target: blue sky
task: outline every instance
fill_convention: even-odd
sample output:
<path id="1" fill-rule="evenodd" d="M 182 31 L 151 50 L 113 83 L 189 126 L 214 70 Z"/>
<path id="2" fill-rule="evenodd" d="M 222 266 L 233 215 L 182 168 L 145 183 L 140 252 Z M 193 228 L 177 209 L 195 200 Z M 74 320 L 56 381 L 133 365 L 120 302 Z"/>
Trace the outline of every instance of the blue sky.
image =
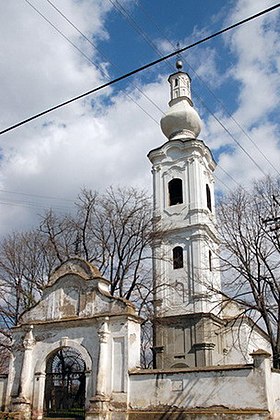
<path id="1" fill-rule="evenodd" d="M 45 0 L 15 0 L 0 3 L 0 28 L 1 82 L 0 125 L 2 129 L 47 108 L 158 58 L 157 49 L 163 56 L 171 51 L 170 43 L 184 46 L 275 4 L 272 0 L 176 0 L 51 0 L 56 7 L 96 45 L 98 52 Z M 148 151 L 166 142 L 159 126 L 159 121 L 168 105 L 169 96 L 168 75 L 174 71 L 174 58 L 134 77 L 23 126 L 0 137 L 0 236 L 38 224 L 38 216 L 51 206 L 61 212 L 69 210 L 81 187 L 102 190 L 111 185 L 131 185 L 151 190 L 150 165 L 146 157 Z M 247 185 L 266 174 L 275 175 L 279 167 L 280 155 L 279 132 L 280 63 L 279 24 L 279 9 L 241 27 L 183 53 L 184 69 L 191 75 L 193 99 L 204 125 L 200 136 L 211 149 L 218 163 L 216 174 L 216 189 L 220 192 L 235 188 L 238 184 Z M 34 6 L 70 40 L 64 38 L 32 8 L 28 2 Z M 236 139 L 257 164 L 253 163 L 237 144 Z M 88 59 L 94 62 L 99 67 L 94 67 Z M 83 56 L 72 44 L 82 50 Z"/>

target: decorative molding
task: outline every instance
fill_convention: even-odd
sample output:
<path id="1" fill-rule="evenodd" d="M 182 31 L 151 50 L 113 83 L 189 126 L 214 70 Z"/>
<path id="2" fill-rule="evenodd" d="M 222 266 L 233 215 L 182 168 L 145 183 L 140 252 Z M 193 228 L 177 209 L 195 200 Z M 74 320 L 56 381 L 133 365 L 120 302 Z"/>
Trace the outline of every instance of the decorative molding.
<path id="1" fill-rule="evenodd" d="M 31 350 L 34 346 L 36 344 L 36 340 L 34 339 L 33 332 L 33 325 L 29 325 L 25 327 L 24 330 L 26 333 L 22 342 L 23 348 L 26 350 Z"/>

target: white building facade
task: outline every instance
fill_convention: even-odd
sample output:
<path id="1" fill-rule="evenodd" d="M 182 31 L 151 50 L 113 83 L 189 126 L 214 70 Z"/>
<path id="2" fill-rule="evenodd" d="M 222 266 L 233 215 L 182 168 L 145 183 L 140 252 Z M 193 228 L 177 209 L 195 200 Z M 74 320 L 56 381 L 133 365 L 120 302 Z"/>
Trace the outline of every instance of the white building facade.
<path id="1" fill-rule="evenodd" d="M 225 313 L 220 293 L 221 287 L 218 252 L 219 242 L 216 229 L 213 174 L 216 165 L 210 150 L 199 137 L 201 121 L 191 102 L 191 79 L 182 69 L 181 63 L 177 61 L 177 72 L 170 76 L 171 98 L 168 111 L 161 121 L 162 130 L 168 141 L 147 155 L 152 163 L 155 237 L 153 247 L 154 301 L 155 312 L 154 329 L 154 342 L 155 370 L 140 369 L 141 319 L 137 316 L 133 305 L 128 301 L 110 296 L 108 283 L 94 266 L 78 258 L 71 259 L 60 266 L 52 275 L 40 302 L 22 316 L 19 325 L 13 329 L 13 355 L 8 378 L 0 375 L 0 402 L 4 411 L 20 420 L 41 419 L 45 417 L 65 417 L 106 420 L 187 419 L 280 419 L 280 373 L 271 369 L 268 338 L 260 329 L 253 329 L 249 319 L 235 322 L 236 307 Z"/>

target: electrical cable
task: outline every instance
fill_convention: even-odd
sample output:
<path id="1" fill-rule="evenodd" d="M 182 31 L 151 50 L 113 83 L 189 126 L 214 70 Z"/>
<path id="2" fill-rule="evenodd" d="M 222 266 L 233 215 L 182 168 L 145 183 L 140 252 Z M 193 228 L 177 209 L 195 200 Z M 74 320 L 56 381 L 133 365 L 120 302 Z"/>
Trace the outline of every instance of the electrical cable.
<path id="1" fill-rule="evenodd" d="M 18 207 L 33 208 L 42 210 L 49 210 L 50 206 L 47 207 L 43 204 L 37 203 L 39 202 L 19 201 L 14 201 L 16 200 L 11 201 L 6 199 L 2 199 L 1 201 L 0 199 L 0 205 L 5 205 Z M 73 208 L 71 207 L 65 207 L 54 205 L 56 206 L 51 206 L 51 209 L 62 212 L 69 211 Z"/>
<path id="2" fill-rule="evenodd" d="M 49 0 L 46 0 L 67 22 L 83 37 L 83 39 L 87 41 L 90 45 L 94 47 L 103 58 L 104 59 L 111 64 L 114 68 L 119 69 L 119 67 L 111 62 L 105 54 L 78 28 L 62 11 Z M 133 86 L 151 103 L 164 115 L 164 111 L 140 88 L 136 85 Z M 128 97 L 136 103 L 138 102 L 134 101 L 130 96 Z"/>
<path id="3" fill-rule="evenodd" d="M 235 28 L 259 17 L 276 9 L 280 7 L 280 3 L 277 4 L 258 13 L 220 30 L 214 33 L 195 42 L 166 55 L 156 60 L 150 62 L 109 81 L 90 90 L 47 109 L 30 117 L 19 122 L 7 128 L 0 131 L 0 135 L 1 135 L 21 126 L 51 112 L 67 105 L 73 102 L 83 98 L 89 95 L 130 77 L 151 67 L 164 61 L 205 42 L 209 41 L 209 40 Z"/>
<path id="4" fill-rule="evenodd" d="M 232 192 L 231 188 L 215 174 L 214 173 L 214 178 L 219 182 L 222 184 L 223 184 L 223 186 L 231 192 Z"/>
<path id="5" fill-rule="evenodd" d="M 115 6 L 115 7 L 128 22 L 144 39 L 159 56 L 163 55 L 162 54 L 153 42 L 149 37 L 126 10 L 123 6 L 121 6 L 118 0 L 109 0 L 111 4 Z M 205 103 L 199 95 L 196 95 L 201 103 L 204 107 L 213 117 L 221 126 L 240 148 L 262 173 L 265 177 L 267 175 L 256 161 L 246 150 L 231 133 L 214 113 L 207 107 Z M 175 47 L 170 43 L 173 49 Z"/>
<path id="6" fill-rule="evenodd" d="M 92 61 L 93 60 L 89 57 L 77 46 L 59 29 L 43 14 L 28 0 L 24 1 L 35 11 L 49 24 L 68 42 L 85 58 L 98 70 L 100 71 L 103 76 L 106 80 L 110 80 L 109 76 L 106 73 L 102 68 Z M 158 125 L 158 121 L 153 118 L 142 106 L 138 103 L 126 92 L 126 96 L 132 101 L 149 117 Z"/>
<path id="7" fill-rule="evenodd" d="M 243 187 L 241 188 L 245 188 L 235 180 L 230 173 L 229 173 L 219 164 L 217 164 L 218 169 L 219 169 L 228 177 L 234 182 L 232 183 L 235 183 L 238 188 Z M 213 175 L 216 176 L 216 174 Z"/>
<path id="8" fill-rule="evenodd" d="M 143 38 L 147 43 L 156 53 L 159 57 L 163 56 L 161 52 L 154 43 L 147 35 L 127 11 L 118 1 L 119 0 L 108 0 L 115 8 L 129 23 L 135 30 L 139 35 L 143 37 Z M 173 66 L 168 62 L 167 63 L 172 69 L 173 71 Z"/>
<path id="9" fill-rule="evenodd" d="M 242 150 L 247 156 L 255 165 L 261 172 L 266 178 L 267 175 L 263 170 L 261 167 L 255 160 L 246 150 L 240 143 L 225 126 L 215 115 L 215 114 L 211 112 L 205 103 L 201 98 L 198 98 L 199 100 L 208 111 L 213 117 L 216 121 L 226 132 L 234 141 Z"/>
<path id="10" fill-rule="evenodd" d="M 43 198 L 44 199 L 59 200 L 69 202 L 73 202 L 73 200 L 59 197 L 49 196 L 33 194 L 22 192 L 18 192 L 7 190 L 0 189 L 0 193 L 5 193 L 12 194 L 21 195 L 29 197 Z"/>
<path id="11" fill-rule="evenodd" d="M 120 12 L 120 13 L 124 18 L 143 38 L 154 51 L 161 57 L 162 53 L 157 47 L 148 35 L 136 22 L 123 6 L 121 6 L 118 0 L 109 0 L 112 5 L 115 6 L 116 10 Z M 217 120 L 224 129 L 224 125 L 220 121 L 209 108 L 204 105 L 204 102 L 200 96 L 196 95 L 201 102 L 205 107 L 208 112 Z M 216 165 L 238 186 L 236 187 L 241 187 L 239 183 L 226 171 L 218 164 Z M 167 40 L 173 49 L 177 48 L 177 46 L 175 47 L 167 38 Z M 222 185 L 223 183 L 230 191 L 230 188 L 226 184 L 221 181 Z M 173 68 L 168 61 L 169 66 L 173 71 Z M 228 130 L 225 131 L 230 134 Z M 238 141 L 235 142 L 239 145 Z"/>
<path id="12" fill-rule="evenodd" d="M 140 26 L 136 22 L 126 10 L 117 0 L 113 1 L 114 0 L 109 0 L 110 2 L 121 14 L 129 23 L 144 39 L 160 57 L 161 53 L 157 48 L 153 42 L 144 32 Z M 265 176 L 266 176 L 265 172 L 262 169 L 246 150 L 242 146 L 216 116 L 206 105 L 202 99 L 198 95 L 198 98 L 202 104 L 213 117 L 231 137 L 236 143 Z M 82 35 L 93 45 L 89 39 L 74 25 L 71 22 L 50 0 L 47 0 L 50 5 L 64 18 Z M 50 21 L 43 16 L 37 9 L 32 6 L 42 17 L 56 29 L 58 29 L 54 25 L 50 23 Z M 73 43 L 66 37 L 66 38 L 73 46 Z M 149 113 L 148 115 L 157 123 Z M 140 107 L 146 114 L 146 111 L 140 106 Z M 84 55 L 82 51 L 78 48 L 79 51 Z M 28 0 L 24 0 L 29 4 L 30 4 Z M 57 31 L 61 34 L 61 31 Z M 128 95 L 131 99 L 133 98 Z M 174 46 L 170 43 L 172 47 Z M 90 63 L 92 61 L 89 59 Z"/>
<path id="13" fill-rule="evenodd" d="M 280 172 L 267 157 L 260 148 L 257 144 L 245 130 L 241 125 L 233 116 L 229 111 L 224 104 L 210 88 L 207 84 L 189 63 L 186 63 L 187 65 L 192 71 L 198 79 L 205 87 L 207 90 L 215 99 L 221 106 L 228 116 L 238 127 L 242 132 L 251 142 L 255 146 L 258 151 L 267 162 L 275 171 L 280 176 Z M 162 29 L 158 25 L 154 19 L 147 11 L 144 6 L 139 3 L 138 1 L 134 1 L 138 8 L 141 9 L 145 16 L 149 19 L 152 24 L 157 30 L 160 35 L 168 42 L 172 49 L 175 49 L 176 47 L 167 37 Z M 195 96 L 200 97 L 194 91 Z M 181 57 L 184 62 L 186 62 L 183 57 Z M 213 115 L 212 113 L 211 111 L 211 115 Z"/>

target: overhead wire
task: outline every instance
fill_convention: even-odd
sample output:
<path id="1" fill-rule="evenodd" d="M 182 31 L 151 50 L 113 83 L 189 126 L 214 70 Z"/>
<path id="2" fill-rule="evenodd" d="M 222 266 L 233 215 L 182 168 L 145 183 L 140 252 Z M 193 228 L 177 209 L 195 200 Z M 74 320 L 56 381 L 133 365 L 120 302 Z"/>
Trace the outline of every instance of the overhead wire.
<path id="1" fill-rule="evenodd" d="M 96 46 L 92 41 L 92 40 L 87 37 L 63 12 L 56 6 L 53 4 L 51 0 L 46 0 L 63 18 L 64 19 L 81 35 L 83 39 L 87 41 L 91 46 L 95 48 L 102 57 L 114 67 L 114 68 L 119 69 L 119 67 L 111 61 L 108 58 L 101 50 L 101 49 Z M 164 111 L 137 85 L 134 85 L 137 90 L 151 103 L 162 113 L 164 114 Z M 136 100 L 135 102 L 130 96 L 130 100 L 131 98 L 136 104 Z"/>
<path id="2" fill-rule="evenodd" d="M 231 192 L 232 192 L 232 189 L 220 178 L 215 174 L 214 176 L 217 181 L 221 183 L 225 188 Z"/>
<path id="3" fill-rule="evenodd" d="M 135 30 L 140 34 L 143 38 L 152 48 L 160 57 L 162 53 L 157 47 L 154 43 L 144 31 L 136 22 L 133 18 L 121 4 L 116 0 L 109 0 L 111 4 L 115 6 L 115 7 Z M 262 168 L 251 155 L 247 151 L 234 136 L 226 127 L 209 107 L 205 103 L 201 97 L 197 93 L 196 95 L 203 106 L 213 117 L 216 121 L 225 131 L 232 139 L 241 149 L 252 162 L 261 172 L 264 176 L 268 176 L 267 175 Z M 167 39 L 167 41 L 171 44 L 172 48 L 174 48 L 173 44 Z"/>
<path id="4" fill-rule="evenodd" d="M 28 0 L 25 0 L 32 8 L 34 10 L 49 24 L 68 42 L 80 53 L 93 65 L 101 72 L 104 77 L 107 76 L 103 69 L 95 63 L 77 46 L 55 25 L 41 12 Z M 71 22 L 50 0 L 46 0 L 68 23 L 88 42 L 108 61 L 107 57 L 97 48 L 89 38 L 78 29 L 78 27 Z M 46 208 L 45 206 L 39 203 L 23 201 L 22 202 L 16 201 L 11 201 L 8 199 L 1 200 L 0 205 L 6 205 L 19 206 L 33 208 Z M 15 194 L 30 197 L 42 198 L 47 199 L 55 199 L 73 202 L 73 200 L 61 199 L 58 197 L 45 196 L 20 192 L 9 191 L 0 189 L 0 193 Z M 152 103 L 163 113 L 157 105 L 143 92 L 143 96 L 145 96 Z M 55 209 L 64 211 L 68 208 L 63 208 L 56 206 Z M 127 95 L 130 99 L 138 105 L 134 99 L 128 94 Z M 151 116 L 143 108 L 139 105 L 140 108 L 149 116 Z M 158 121 L 151 117 L 156 123 L 158 126 Z M 140 88 L 137 89 L 142 93 Z M 137 88 L 137 86 L 134 87 Z"/>
<path id="5" fill-rule="evenodd" d="M 123 6 L 121 6 L 118 0 L 109 0 L 121 14 L 125 19 L 143 38 L 152 48 L 158 55 L 162 55 L 161 51 L 157 47 L 147 34 L 136 22 Z M 267 175 L 262 168 L 233 135 L 220 120 L 209 108 L 198 94 L 194 95 L 197 97 L 202 105 L 213 117 L 216 121 L 242 150 L 252 162 L 261 172 L 264 176 L 268 176 Z M 235 184 L 239 188 L 245 189 L 243 188 L 245 187 L 241 185 L 219 164 L 217 164 L 218 168 Z M 215 174 L 214 173 L 215 178 L 221 183 L 230 191 L 233 191 Z M 260 151 L 263 156 L 271 165 L 275 170 L 279 173 L 272 163 L 268 160 L 264 154 Z M 212 94 L 217 99 L 214 93 L 208 87 L 206 83 L 204 83 L 207 88 Z M 174 50 L 175 46 L 166 38 L 165 38 L 169 43 Z M 248 137 L 248 135 L 236 121 L 237 124 Z M 196 77 L 200 78 L 193 68 L 194 73 L 198 76 Z M 253 144 L 255 144 L 253 140 L 249 138 Z M 231 116 L 227 110 L 225 109 L 227 113 Z M 259 151 L 260 149 L 256 145 L 256 146 Z M 223 104 L 219 101 L 224 108 Z M 138 1 L 137 3 L 138 7 L 139 5 Z M 235 121 L 233 117 L 231 118 Z M 179 57 L 182 58 L 182 56 Z"/>
<path id="6" fill-rule="evenodd" d="M 204 85 L 207 90 L 215 99 L 221 106 L 226 113 L 229 118 L 235 123 L 242 132 L 256 148 L 269 165 L 273 168 L 278 175 L 280 175 L 280 172 L 267 157 L 258 145 L 236 119 L 230 112 L 225 105 L 217 96 L 200 75 L 196 71 L 190 64 L 191 63 L 187 62 L 188 67 L 190 68 L 200 82 Z M 170 40 L 159 26 L 155 20 L 148 12 L 144 6 L 138 1 L 133 0 L 137 6 L 143 13 L 157 30 L 160 35 L 168 42 L 172 49 L 174 49 L 177 47 Z M 195 95 L 199 98 L 199 95 L 195 94 L 195 90 L 193 90 Z M 181 57 L 185 63 L 187 61 L 182 57 Z M 207 112 L 210 112 L 209 108 Z"/>
<path id="7" fill-rule="evenodd" d="M 147 43 L 158 55 L 158 56 L 162 56 L 161 52 L 150 38 L 137 23 L 133 18 L 127 11 L 118 1 L 119 0 L 108 0 L 115 8 L 129 23 L 135 30 L 140 36 L 142 36 Z M 173 68 L 169 62 L 167 62 L 168 65 L 172 67 L 173 70 Z"/>
<path id="8" fill-rule="evenodd" d="M 99 66 L 89 57 L 75 44 L 71 41 L 69 37 L 68 37 L 42 13 L 28 0 L 23 0 L 35 11 L 49 24 L 69 43 L 88 61 L 99 71 L 100 71 L 103 76 L 106 80 L 110 80 L 110 79 L 106 72 Z M 149 117 L 158 125 L 158 121 L 153 118 L 147 111 L 126 92 L 125 91 L 125 95 L 132 101 Z M 147 95 L 146 94 L 146 98 L 152 103 L 152 100 L 149 99 Z M 91 44 L 93 45 L 92 41 Z M 79 33 L 81 33 L 80 30 Z"/>
<path id="9" fill-rule="evenodd" d="M 29 197 L 33 197 L 47 199 L 64 201 L 69 202 L 73 202 L 73 200 L 59 197 L 43 195 L 34 194 L 22 192 L 17 192 L 8 190 L 0 189 L 0 192 L 3 193 L 13 194 L 25 196 Z"/>
<path id="10" fill-rule="evenodd" d="M 2 198 L 0 201 L 0 205 L 7 205 L 11 206 L 20 207 L 33 208 L 43 210 L 53 209 L 57 211 L 66 212 L 64 211 L 69 211 L 73 208 L 71 207 L 65 206 L 61 206 L 57 205 L 57 204 L 46 207 L 46 205 L 42 203 L 29 201 L 18 201 L 13 199 L 12 201 L 8 199 Z"/>
<path id="11" fill-rule="evenodd" d="M 25 0 L 28 5 L 37 13 L 50 25 L 73 47 L 85 58 L 93 65 L 106 77 L 106 73 L 94 62 L 75 44 L 55 25 L 41 12 L 29 1 Z M 46 0 L 55 11 L 71 26 L 77 31 L 82 38 L 86 41 L 108 62 L 113 66 L 116 67 L 91 40 L 61 11 L 58 7 L 53 4 L 51 0 Z M 36 194 L 30 194 L 22 192 L 18 192 L 0 189 L 0 193 L 5 193 L 24 196 L 29 197 L 33 197 L 47 199 L 68 201 L 72 202 L 73 200 L 59 198 L 59 197 L 44 196 Z M 135 88 L 139 90 L 148 100 L 156 106 L 158 110 L 164 114 L 164 112 L 158 107 L 156 103 L 151 100 L 140 88 L 135 85 Z M 21 203 L 15 202 L 11 202 L 10 200 L 6 200 L 6 202 L 0 201 L 0 204 L 5 205 L 12 205 L 19 206 Z M 34 207 L 37 203 L 29 203 L 25 201 L 21 204 L 25 207 L 31 206 Z M 131 99 L 136 103 L 128 94 L 127 96 Z M 158 49 L 156 52 L 159 53 Z M 153 118 L 152 119 L 156 122 Z M 42 207 L 41 205 L 38 206 Z"/>
<path id="12" fill-rule="evenodd" d="M 185 51 L 210 40 L 237 27 L 257 18 L 276 9 L 280 6 L 280 2 L 278 4 L 264 10 L 246 18 L 234 24 L 220 30 L 197 41 L 177 50 L 170 53 L 158 59 L 152 61 L 146 64 L 113 79 L 108 82 L 98 86 L 90 90 L 58 104 L 21 121 L 0 131 L 0 135 L 1 135 L 17 128 L 53 111 L 72 103 L 89 95 L 97 92 L 107 87 L 126 79 L 168 59 L 173 57 Z"/>
<path id="13" fill-rule="evenodd" d="M 221 165 L 217 164 L 218 168 L 228 177 L 229 177 L 234 184 L 239 188 L 241 187 L 244 188 L 241 184 L 236 181 L 231 174 L 224 169 Z M 216 177 L 216 172 L 215 175 Z M 229 186 L 228 188 L 230 189 Z"/>
<path id="14" fill-rule="evenodd" d="M 162 53 L 157 47 L 147 34 L 137 23 L 126 9 L 120 4 L 118 0 L 108 0 L 124 18 L 143 38 L 151 47 L 155 51 L 157 55 L 161 56 Z M 225 127 L 220 121 L 206 105 L 200 96 L 196 95 L 207 110 L 224 129 Z M 220 164 L 216 164 L 239 188 L 241 186 L 227 171 L 222 168 Z M 167 63 L 173 71 L 173 66 L 168 62 Z M 179 48 L 174 46 L 168 41 L 172 46 L 172 48 Z M 231 135 L 231 133 L 227 130 L 225 131 Z M 238 141 L 236 140 L 237 144 L 239 145 Z M 226 184 L 221 181 L 221 183 Z M 228 186 L 226 187 L 230 190 Z M 219 178 L 215 176 L 217 179 Z M 247 156 L 250 157 L 250 155 Z"/>
<path id="15" fill-rule="evenodd" d="M 68 42 L 80 53 L 93 65 L 106 77 L 106 75 L 102 68 L 95 63 L 77 46 L 55 25 L 42 13 L 28 0 L 25 0 L 28 5 L 34 10 L 49 24 Z M 23 192 L 18 192 L 0 189 L 0 193 L 5 193 L 24 196 L 29 197 L 34 197 L 42 199 L 66 201 L 69 202 L 73 202 L 73 200 L 58 197 L 46 196 L 35 194 L 30 194 Z M 23 201 L 21 202 L 4 199 L 6 201 L 0 201 L 0 205 L 10 205 L 17 206 L 30 207 L 47 208 L 39 203 L 29 202 Z M 89 42 L 97 49 L 100 54 L 102 54 L 92 42 L 71 22 L 59 9 L 54 6 L 50 0 L 47 0 L 63 17 L 65 19 Z M 127 95 L 139 108 L 143 110 L 146 115 L 148 115 L 158 126 L 158 122 L 128 94 Z M 153 102 L 148 96 L 143 93 L 144 96 L 151 102 Z M 55 209 L 60 211 L 60 208 L 56 206 Z M 67 210 L 67 207 L 62 210 Z M 140 87 L 138 90 L 141 92 Z M 155 107 L 157 105 L 154 103 Z"/>
<path id="16" fill-rule="evenodd" d="M 18 192 L 4 189 L 0 189 L 0 193 L 4 194 L 8 194 L 16 195 L 28 198 L 34 198 L 46 200 L 54 200 L 59 203 L 52 203 L 48 202 L 48 205 L 44 204 L 37 201 L 36 202 L 32 202 L 24 200 L 24 199 L 20 201 L 16 199 L 12 198 L 7 198 L 2 196 L 0 200 L 0 205 L 19 206 L 31 208 L 45 209 L 46 211 L 50 207 L 58 211 L 67 211 L 71 209 L 71 207 L 61 205 L 58 201 L 63 202 L 70 203 L 74 204 L 74 199 L 68 199 L 60 197 L 47 195 L 37 194 L 22 192 Z"/>
<path id="17" fill-rule="evenodd" d="M 160 57 L 161 53 L 152 41 L 126 10 L 117 0 L 109 0 L 110 2 L 121 14 L 129 23 L 145 40 Z M 208 111 L 213 117 L 222 127 L 247 156 L 258 168 L 265 177 L 266 174 L 261 167 L 255 160 L 246 150 L 235 138 L 219 119 L 206 105 L 202 99 L 197 95 L 199 100 Z M 73 44 L 71 40 L 67 37 L 54 25 L 36 8 L 28 0 L 24 0 L 35 10 L 55 29 L 73 46 L 83 55 L 96 67 L 101 70 L 105 77 L 104 72 L 87 56 L 77 47 Z M 74 24 L 72 25 L 70 20 L 49 0 L 47 0 L 50 5 L 62 16 L 69 23 L 81 34 L 88 40 L 88 38 L 82 34 L 82 33 Z M 145 109 L 139 105 L 142 110 L 151 118 L 158 124 L 158 123 L 151 115 L 147 113 Z M 131 100 L 132 98 L 128 95 Z M 92 45 L 94 44 L 90 42 Z"/>
<path id="18" fill-rule="evenodd" d="M 211 112 L 207 106 L 201 98 L 199 98 L 199 100 L 203 105 L 206 108 L 216 121 L 225 131 L 233 140 L 240 148 L 252 162 L 260 171 L 266 178 L 267 174 L 251 155 L 247 151 L 233 135 L 220 120 L 215 114 Z"/>

